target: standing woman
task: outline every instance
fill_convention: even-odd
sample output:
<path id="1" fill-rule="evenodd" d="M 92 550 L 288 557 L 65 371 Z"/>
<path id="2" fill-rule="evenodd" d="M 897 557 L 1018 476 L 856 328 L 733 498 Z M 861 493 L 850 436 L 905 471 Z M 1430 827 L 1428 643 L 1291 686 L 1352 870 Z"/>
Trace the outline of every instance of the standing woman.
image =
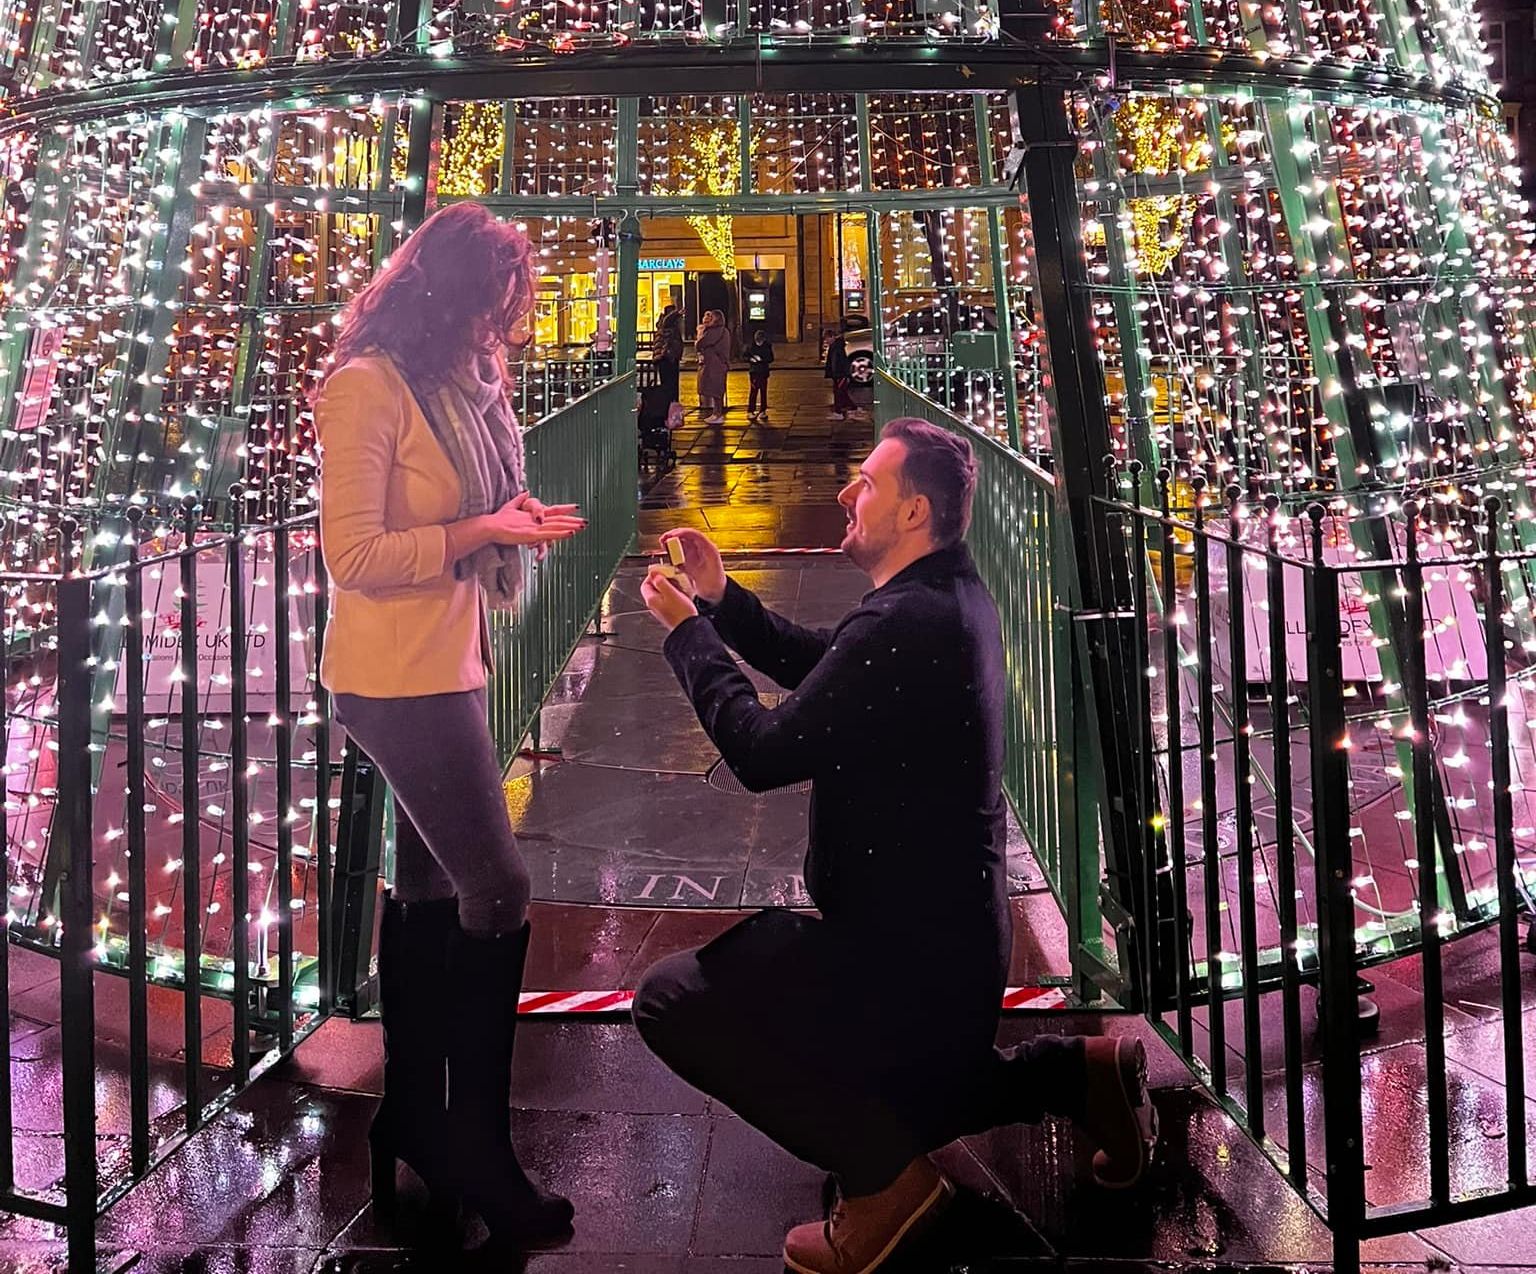
<path id="1" fill-rule="evenodd" d="M 322 550 L 335 590 L 320 675 L 349 738 L 373 758 L 396 796 L 396 874 L 381 923 L 378 962 L 386 1057 L 384 1098 L 370 1131 L 375 1207 L 386 1214 L 394 1207 L 396 1160 L 410 1165 L 442 1206 L 461 1202 L 481 1215 L 496 1240 L 522 1244 L 565 1234 L 574 1212 L 568 1200 L 545 1192 L 522 1170 L 510 1139 L 509 1091 L 516 1013 L 528 940 L 529 877 L 513 837 L 486 711 L 489 609 L 514 609 L 522 586 L 525 548 L 567 539 L 585 525 L 574 506 L 544 506 L 525 489 L 522 437 L 506 394 L 507 356 L 532 306 L 531 253 L 524 235 L 467 201 L 428 218 L 348 307 L 315 412 L 322 457 L 320 488 Z"/>
<path id="2" fill-rule="evenodd" d="M 653 360 L 661 378 L 661 384 L 667 394 L 667 403 L 679 402 L 680 367 L 684 349 L 682 312 L 674 305 L 668 305 L 664 310 L 656 327 L 653 339 Z"/>
<path id="3" fill-rule="evenodd" d="M 730 357 L 731 336 L 722 311 L 709 309 L 704 315 L 702 328 L 696 341 L 696 349 L 699 355 L 698 387 L 701 409 L 710 412 L 705 423 L 720 424 L 725 422 L 724 408 Z"/>

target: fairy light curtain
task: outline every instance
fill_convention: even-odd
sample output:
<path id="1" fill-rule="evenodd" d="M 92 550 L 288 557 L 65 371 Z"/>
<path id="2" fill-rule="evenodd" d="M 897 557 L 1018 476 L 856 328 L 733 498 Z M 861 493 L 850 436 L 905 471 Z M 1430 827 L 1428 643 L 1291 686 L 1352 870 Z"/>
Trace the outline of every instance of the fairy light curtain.
<path id="1" fill-rule="evenodd" d="M 1513 498 L 1513 517 L 1496 531 L 1506 545 L 1531 544 L 1529 308 L 1533 276 L 1529 227 L 1510 223 L 1516 205 L 1500 138 L 1481 145 L 1471 120 L 1366 106 L 1318 107 L 1320 144 L 1302 140 L 1242 95 L 1203 100 L 1133 96 L 1080 102 L 1090 272 L 1115 437 L 1121 455 L 1171 469 L 1175 504 L 1189 513 L 1197 476 L 1218 496 L 1208 515 L 1226 521 L 1221 491 L 1235 481 L 1248 503 L 1240 534 L 1262 540 L 1254 500 L 1273 492 L 1291 512 L 1318 498 L 1328 503 L 1327 555 L 1339 565 L 1404 551 L 1403 506 L 1420 504 L 1419 553 L 1427 560 L 1477 552 L 1490 532 L 1480 502 L 1491 493 Z M 1349 749 L 1359 942 L 1369 951 L 1388 951 L 1412 935 L 1421 873 L 1437 866 L 1417 861 L 1401 746 L 1407 718 L 1392 644 L 1392 582 L 1369 572 L 1345 576 L 1346 658 L 1355 660 Z M 1268 651 L 1263 572 L 1232 581 L 1216 560 L 1217 646 L 1204 652 L 1194 640 L 1188 545 L 1175 551 L 1176 593 L 1148 599 L 1177 629 L 1183 656 L 1176 685 L 1153 687 L 1163 732 L 1169 694 L 1182 701 L 1186 807 L 1179 812 L 1195 871 L 1214 858 L 1227 902 L 1221 946 L 1236 952 L 1236 845 L 1231 820 L 1232 679 L 1261 683 L 1282 652 Z M 1441 849 L 1473 915 L 1492 897 L 1491 827 L 1485 798 L 1487 729 L 1479 571 L 1450 563 L 1427 572 L 1427 641 L 1439 788 L 1446 822 Z M 1536 776 L 1529 579 L 1506 578 L 1513 651 L 1517 852 L 1528 874 L 1536 874 L 1536 841 L 1530 787 Z M 1216 677 L 1220 724 L 1218 843 L 1204 845 L 1194 718 L 1202 666 Z M 1306 317 L 1335 305 L 1372 412 L 1366 438 L 1340 436 L 1334 347 Z M 1305 210 L 1307 235 L 1335 226 L 1332 255 L 1314 263 L 1292 237 L 1298 218 L 1279 186 L 1275 147 L 1285 145 L 1320 174 Z M 1272 760 L 1262 705 L 1254 715 L 1261 889 L 1268 894 L 1260 941 L 1277 941 L 1272 808 L 1263 789 Z M 1311 25 L 1317 45 L 1361 39 L 1345 10 Z M 1224 652 L 1232 623 L 1250 625 L 1250 668 L 1232 669 Z M 1305 551 L 1297 522 L 1282 527 L 1282 548 Z M 1457 923 L 1449 908 L 1439 918 L 1448 932 Z"/>

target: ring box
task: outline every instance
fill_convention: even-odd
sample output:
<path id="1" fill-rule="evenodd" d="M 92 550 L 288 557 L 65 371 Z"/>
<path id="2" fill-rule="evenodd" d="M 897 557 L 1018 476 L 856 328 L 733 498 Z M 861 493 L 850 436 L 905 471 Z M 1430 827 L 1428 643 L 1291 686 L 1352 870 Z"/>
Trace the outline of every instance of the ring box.
<path id="1" fill-rule="evenodd" d="M 660 565 L 660 571 L 673 581 L 686 581 L 687 575 L 683 568 L 686 559 L 682 546 L 678 540 L 674 539 L 666 542 L 665 546 L 669 561 Z"/>

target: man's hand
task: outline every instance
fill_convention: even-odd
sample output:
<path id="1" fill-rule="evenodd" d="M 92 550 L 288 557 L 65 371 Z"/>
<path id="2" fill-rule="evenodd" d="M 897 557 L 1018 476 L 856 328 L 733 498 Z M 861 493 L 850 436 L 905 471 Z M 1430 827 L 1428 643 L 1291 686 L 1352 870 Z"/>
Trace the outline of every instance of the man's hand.
<path id="1" fill-rule="evenodd" d="M 697 616 L 698 612 L 694 602 L 668 573 L 667 567 L 658 564 L 650 567 L 641 587 L 642 597 L 649 611 L 671 632 L 688 618 Z"/>
<path id="2" fill-rule="evenodd" d="M 663 547 L 670 541 L 677 540 L 682 546 L 685 560 L 682 568 L 692 582 L 697 596 L 712 605 L 720 604 L 726 590 L 726 575 L 719 550 L 707 536 L 695 529 L 679 528 L 664 533 L 660 540 Z"/>

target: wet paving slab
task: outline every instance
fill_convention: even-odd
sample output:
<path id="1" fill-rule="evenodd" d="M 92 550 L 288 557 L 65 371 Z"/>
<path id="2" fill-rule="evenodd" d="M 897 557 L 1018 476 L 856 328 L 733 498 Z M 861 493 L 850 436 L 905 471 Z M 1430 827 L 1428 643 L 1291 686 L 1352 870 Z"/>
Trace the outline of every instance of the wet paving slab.
<path id="1" fill-rule="evenodd" d="M 397 1230 L 380 1226 L 369 1204 L 365 1137 L 383 1082 L 379 1024 L 334 1019 L 182 1148 L 103 1219 L 100 1247 L 111 1268 L 273 1271 L 520 1268 L 553 1271 L 774 1269 L 783 1230 L 817 1213 L 823 1179 L 663 1069 L 624 1022 L 527 1022 L 521 1029 L 513 1095 L 518 1142 L 530 1166 L 577 1201 L 578 1232 L 562 1250 L 525 1256 L 414 1248 L 427 1237 L 406 1218 Z M 1316 1271 L 1329 1268 L 1329 1233 L 1143 1018 L 1125 1013 L 1052 1012 L 1007 1018 L 999 1035 L 1006 1044 L 1043 1032 L 1131 1035 L 1146 1041 L 1164 1136 L 1157 1163 L 1137 1190 L 1110 1195 L 1089 1183 L 1088 1149 L 1063 1121 L 1000 1128 L 943 1149 L 939 1161 L 963 1189 L 945 1221 L 892 1269 L 897 1273 L 1023 1269 L 1206 1269 Z M 1383 1002 L 1386 1030 L 1361 1056 L 1370 1195 L 1378 1203 L 1414 1197 L 1425 1191 L 1424 1048 L 1394 1017 L 1417 1015 L 1411 1000 Z M 623 985 L 670 945 L 694 945 L 737 917 L 731 913 L 542 906 L 537 909 L 531 985 L 562 968 L 560 946 L 588 953 L 601 983 Z M 16 1138 L 19 1172 L 25 1184 L 46 1185 L 62 1168 L 57 1095 L 57 1007 L 49 1002 L 52 960 L 17 950 L 10 966 L 13 1000 L 10 1066 L 22 1100 Z M 1458 1131 L 1451 1143 L 1457 1189 L 1498 1186 L 1504 1173 L 1502 1089 L 1487 1038 L 1501 1023 L 1469 1018 L 1448 1039 Z M 1436 1227 L 1366 1245 L 1374 1269 L 1536 1269 L 1536 1209 L 1480 1221 Z M 105 994 L 98 1057 L 99 1155 L 108 1177 L 123 1164 L 126 1055 L 120 1045 L 123 1001 Z M 62 1238 L 54 1226 L 11 1218 L 0 1224 L 0 1270 L 62 1269 Z M 151 1031 L 155 1109 L 174 1115 L 181 1072 L 175 995 L 156 998 Z M 1309 1062 L 1303 1078 L 1309 1148 L 1320 1147 L 1318 1066 Z M 1061 946 L 1027 911 L 1039 894 L 1015 898 L 1023 930 L 1049 954 Z M 1474 987 L 1489 957 L 1469 946 L 1467 982 Z M 1522 1036 L 1536 1038 L 1536 997 L 1528 987 Z M 1269 1064 L 1265 1099 L 1272 1104 L 1283 1085 Z M 1270 1105 L 1271 1129 L 1284 1141 L 1283 1111 Z M 1317 1030 L 1309 1014 L 1303 1029 L 1310 1052 Z"/>
<path id="2" fill-rule="evenodd" d="M 103 1267 L 134 1270 L 339 1271 L 522 1269 L 551 1271 L 774 1270 L 784 1230 L 819 1213 L 823 1178 L 665 1071 L 626 1024 L 526 1023 L 521 1030 L 514 1087 L 514 1134 L 528 1167 L 577 1203 L 576 1233 L 561 1249 L 539 1253 L 461 1252 L 424 1232 L 408 1177 L 403 1215 L 393 1228 L 382 1225 L 369 1204 L 365 1131 L 376 1105 L 383 1058 L 377 1023 L 329 1022 L 276 1074 L 266 1077 L 106 1215 L 99 1230 Z M 1042 1031 L 1131 1034 L 1148 1041 L 1163 1136 L 1158 1159 L 1136 1190 L 1108 1194 L 1089 1181 L 1089 1149 L 1063 1120 L 1005 1127 L 946 1146 L 936 1157 L 960 1189 L 945 1218 L 888 1269 L 898 1274 L 1024 1269 L 1320 1271 L 1330 1268 L 1329 1232 L 1140 1019 L 1121 1014 L 1058 1013 L 1008 1019 L 1000 1037 L 1011 1042 Z M 1536 1209 L 1374 1241 L 1365 1247 L 1366 1268 L 1381 1270 L 1536 1270 Z M 61 1235 L 42 1223 L 14 1221 L 0 1227 L 0 1271 L 63 1269 Z M 1363 1077 L 1369 1102 L 1416 1087 L 1411 1054 L 1395 1048 L 1368 1057 Z M 1388 1118 L 1383 1127 L 1407 1128 L 1394 1172 L 1424 1153 L 1407 1124 Z M 472 1221 L 454 1241 L 480 1245 L 484 1232 Z"/>
<path id="3" fill-rule="evenodd" d="M 643 563 L 623 567 L 602 610 L 602 636 L 585 638 L 546 702 L 540 725 L 540 748 L 558 751 L 558 759 L 523 760 L 509 773 L 508 804 L 537 899 L 548 902 L 692 908 L 811 905 L 802 878 L 809 800 L 805 786 L 753 795 L 732 780 L 659 652 L 665 633 L 644 608 L 638 593 Z M 832 625 L 864 595 L 869 580 L 839 556 L 753 558 L 747 555 L 729 561 L 731 574 L 786 618 L 813 626 Z M 1019 893 L 1044 884 L 1017 827 L 1010 829 L 1010 887 Z M 784 692 L 767 679 L 744 667 L 769 705 Z"/>

